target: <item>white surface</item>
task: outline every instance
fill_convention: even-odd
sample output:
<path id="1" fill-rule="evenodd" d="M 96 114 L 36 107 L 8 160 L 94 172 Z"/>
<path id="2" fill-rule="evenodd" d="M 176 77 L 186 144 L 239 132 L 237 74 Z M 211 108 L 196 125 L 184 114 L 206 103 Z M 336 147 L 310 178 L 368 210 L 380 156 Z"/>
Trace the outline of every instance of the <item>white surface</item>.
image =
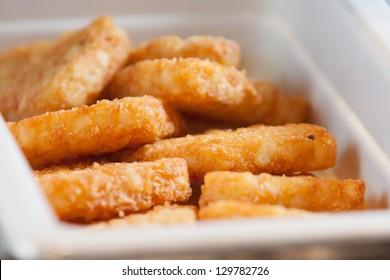
<path id="1" fill-rule="evenodd" d="M 368 33 L 372 33 L 376 38 L 387 50 L 390 54 L 390 0 L 348 0 L 353 9 L 353 11 L 356 15 L 361 20 L 362 28 Z"/>
<path id="2" fill-rule="evenodd" d="M 81 1 L 73 0 L 64 1 L 42 0 L 1 0 L 2 9 L 0 9 L 0 19 L 4 21 L 15 20 L 35 20 L 65 18 L 91 17 L 107 14 L 119 16 L 122 15 L 159 15 L 186 14 L 190 15 L 199 14 L 225 14 L 230 13 L 239 14 L 256 13 L 260 11 L 265 1 L 259 0 L 240 0 L 242 1 L 230 0 L 221 1 L 199 0 L 195 1 L 191 0 L 141 0 L 85 0 Z"/>
<path id="3" fill-rule="evenodd" d="M 315 63 L 327 77 L 339 94 L 347 103 L 387 156 L 390 158 L 390 131 L 387 126 L 390 119 L 390 110 L 388 109 L 390 102 L 389 86 L 390 82 L 390 55 L 388 51 L 367 29 L 370 24 L 366 19 L 357 16 L 356 11 L 349 1 L 296 0 L 285 1 L 281 0 L 276 0 L 268 2 L 268 12 L 276 14 L 289 26 Z"/>
<path id="4" fill-rule="evenodd" d="M 299 260 L 295 261 L 279 260 L 206 260 L 131 260 L 109 261 L 105 260 L 67 261 L 22 261 L 16 262 L 8 261 L 2 262 L 2 276 L 7 280 L 33 279 L 48 280 L 68 280 L 77 276 L 77 279 L 114 280 L 128 278 L 132 279 L 153 280 L 157 278 L 176 279 L 214 279 L 221 277 L 226 280 L 231 279 L 237 280 L 244 279 L 264 279 L 282 280 L 289 279 L 310 280 L 314 279 L 321 280 L 334 279 L 336 274 L 338 279 L 367 280 L 375 276 L 375 280 L 388 280 L 390 276 L 388 261 L 353 261 L 349 260 L 343 261 L 329 261 L 323 260 L 315 261 Z"/>
<path id="5" fill-rule="evenodd" d="M 198 34 L 222 35 L 236 40 L 242 44 L 245 65 L 250 76 L 274 81 L 290 92 L 307 95 L 313 106 L 313 120 L 325 126 L 333 132 L 339 143 L 338 166 L 329 173 L 342 177 L 363 178 L 367 183 L 367 199 L 373 208 L 389 204 L 390 178 L 390 165 L 388 159 L 377 144 L 358 120 L 366 121 L 366 113 L 374 108 L 382 113 L 383 108 L 370 107 L 378 103 L 388 102 L 384 92 L 390 92 L 390 84 L 383 69 L 376 67 L 376 74 L 362 80 L 356 77 L 361 69 L 366 70 L 376 66 L 376 61 L 371 59 L 373 50 L 362 45 L 348 50 L 347 56 L 338 57 L 329 46 L 339 47 L 328 41 L 308 42 L 309 37 L 320 40 L 316 33 L 305 25 L 290 24 L 288 16 L 278 17 L 276 12 L 284 12 L 276 6 L 270 5 L 267 17 L 260 10 L 238 11 L 233 17 L 230 13 L 218 14 L 212 10 L 208 14 L 185 14 L 138 15 L 117 17 L 118 23 L 127 29 L 134 42 L 165 34 L 177 34 L 183 36 Z M 112 257 L 175 252 L 192 252 L 198 250 L 222 250 L 228 248 L 258 248 L 290 244 L 325 241 L 354 241 L 390 238 L 390 212 L 386 210 L 336 214 L 296 219 L 274 219 L 215 222 L 204 222 L 196 225 L 148 228 L 134 228 L 111 230 L 82 229 L 58 223 L 54 220 L 44 200 L 31 179 L 31 175 L 4 126 L 0 123 L 0 179 L 0 215 L 7 237 L 9 248 L 15 256 L 21 258 Z M 59 32 L 85 24 L 88 19 L 63 20 L 10 21 L 0 22 L 0 47 L 24 40 L 52 36 Z M 324 3 L 323 9 L 340 27 L 328 32 L 348 45 L 356 42 L 356 32 L 342 7 L 334 3 L 327 7 Z M 356 99 L 352 98 L 355 88 L 350 86 L 357 82 L 362 87 L 381 85 L 375 104 L 356 93 Z M 317 8 L 297 0 L 295 9 L 305 10 L 305 17 L 313 8 L 313 13 Z M 345 57 L 345 62 L 354 61 L 357 57 L 361 63 L 350 73 L 353 64 L 340 65 Z M 389 142 L 390 136 L 382 132 L 379 140 Z M 313 29 L 317 21 L 309 16 L 307 20 Z M 230 1 L 220 1 L 226 4 L 225 10 L 233 7 Z M 345 77 L 340 79 L 332 75 L 332 70 Z M 187 12 L 194 6 L 194 10 L 200 10 L 194 1 Z M 370 123 L 369 130 L 376 132 L 376 128 Z M 366 108 L 363 116 L 361 108 Z"/>
<path id="6" fill-rule="evenodd" d="M 0 220 L 2 228 L 6 232 L 6 236 L 1 236 L 6 238 L 10 250 L 17 255 L 21 255 L 26 258 L 37 257 L 39 244 L 45 237 L 43 233 L 50 234 L 49 230 L 53 225 L 57 223 L 48 204 L 33 179 L 32 173 L 26 161 L 23 157 L 14 140 L 10 134 L 0 114 L 0 176 L 1 180 L 0 189 Z"/>

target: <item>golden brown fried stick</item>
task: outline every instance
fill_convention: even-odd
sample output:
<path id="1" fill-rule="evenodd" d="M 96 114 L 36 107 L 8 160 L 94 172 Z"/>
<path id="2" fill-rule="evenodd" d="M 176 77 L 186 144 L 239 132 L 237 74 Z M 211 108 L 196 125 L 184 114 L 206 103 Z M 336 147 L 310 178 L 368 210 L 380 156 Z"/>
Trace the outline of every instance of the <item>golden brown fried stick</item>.
<path id="1" fill-rule="evenodd" d="M 19 121 L 15 123 L 7 123 L 10 129 L 31 165 L 35 168 L 40 168 L 50 163 L 54 163 L 64 159 L 71 159 L 86 155 L 97 155 L 119 150 L 126 147 L 136 147 L 165 137 L 174 135 L 178 133 L 179 121 L 178 117 L 158 99 L 148 96 L 135 98 L 127 98 L 111 101 L 103 100 L 94 105 L 48 113 Z"/>
<path id="2" fill-rule="evenodd" d="M 106 94 L 108 98 L 119 98 L 127 96 L 136 96 L 151 95 L 165 100 L 180 110 L 202 118 L 218 121 L 231 122 L 237 124 L 256 124 L 258 118 L 256 114 L 261 104 L 262 98 L 257 92 L 252 81 L 247 78 L 244 72 L 240 71 L 233 67 L 227 67 L 211 61 L 202 60 L 195 58 L 180 58 L 178 59 L 164 59 L 140 61 L 121 70 L 117 73 L 108 87 Z"/>
<path id="3" fill-rule="evenodd" d="M 258 92 L 264 100 L 256 113 L 257 122 L 262 124 L 271 125 L 283 125 L 289 123 L 301 123 L 305 121 L 308 115 L 309 108 L 307 100 L 301 96 L 291 96 L 283 94 L 280 91 L 274 84 L 267 82 L 256 82 L 255 85 Z M 219 123 L 202 120 L 195 120 L 192 118 L 186 118 L 186 131 L 188 134 L 211 133 L 218 132 L 222 129 L 230 129 L 238 127 L 231 124 L 225 123 Z"/>
<path id="4" fill-rule="evenodd" d="M 54 41 L 47 41 L 28 44 L 0 52 L 0 111 L 6 120 L 14 121 L 52 111 L 60 110 L 93 103 L 97 98 L 103 88 L 116 72 L 126 61 L 129 47 L 129 41 L 125 32 L 116 26 L 110 17 L 102 17 L 97 19 L 88 26 L 80 31 L 66 34 Z"/>
<path id="5" fill-rule="evenodd" d="M 213 202 L 221 200 L 236 200 L 246 202 L 261 204 L 270 204 L 283 205 L 288 208 L 292 207 L 312 211 L 337 211 L 361 209 L 364 207 L 364 199 L 365 185 L 363 181 L 350 179 L 344 180 L 340 180 L 333 178 L 320 178 L 312 176 L 297 176 L 293 177 L 279 176 L 274 176 L 264 173 L 257 176 L 247 172 L 214 172 L 206 174 L 199 205 L 205 206 Z"/>
<path id="6" fill-rule="evenodd" d="M 146 42 L 141 43 L 138 47 L 131 50 L 129 56 L 128 63 L 131 64 L 142 60 L 151 59 L 170 58 L 181 57 L 185 58 L 190 57 L 195 57 L 201 59 L 208 59 L 227 66 L 232 66 L 239 67 L 241 58 L 240 47 L 236 42 L 222 37 L 204 36 L 192 36 L 184 40 L 177 36 L 170 35 L 165 37 L 156 38 Z"/>
<path id="7" fill-rule="evenodd" d="M 182 159 L 163 159 L 154 162 L 144 163 L 121 163 L 100 165 L 96 164 L 90 168 L 75 171 L 54 173 L 38 176 L 36 178 L 60 219 L 67 221 L 88 221 L 111 218 L 121 215 L 149 209 L 156 205 L 162 205 L 168 202 L 186 201 L 191 195 L 186 162 Z"/>
<path id="8" fill-rule="evenodd" d="M 282 125 L 288 123 L 300 123 L 305 121 L 307 117 L 309 108 L 308 103 L 306 99 L 300 96 L 291 96 L 281 93 L 277 87 L 271 83 L 267 82 L 256 82 L 255 85 L 258 92 L 263 98 L 263 102 L 259 109 L 257 113 L 258 119 L 258 123 L 262 123 L 268 125 Z"/>
<path id="9" fill-rule="evenodd" d="M 113 227 L 135 225 L 154 225 L 158 224 L 163 225 L 170 224 L 193 223 L 197 222 L 196 212 L 196 208 L 193 206 L 169 205 L 165 205 L 163 206 L 155 206 L 153 209 L 141 214 L 131 214 L 122 218 L 117 218 L 104 222 L 100 222 L 92 225 L 94 226 Z"/>
<path id="10" fill-rule="evenodd" d="M 249 217 L 298 217 L 307 216 L 311 214 L 310 212 L 303 210 L 291 208 L 286 208 L 282 206 L 278 205 L 256 204 L 246 202 L 231 200 L 221 200 L 210 203 L 206 206 L 200 208 L 198 215 L 200 220 L 217 219 L 229 219 Z"/>
<path id="11" fill-rule="evenodd" d="M 324 128 L 308 124 L 291 124 L 283 126 L 256 126 L 229 131 L 193 136 L 189 135 L 185 137 L 163 140 L 142 147 L 135 152 L 123 150 L 115 154 L 112 160 L 123 161 L 150 161 L 166 157 L 177 157 L 186 159 L 189 167 L 191 181 L 201 181 L 206 173 L 220 170 L 243 171 L 249 171 L 257 174 L 262 172 L 283 174 L 284 173 L 309 171 L 326 169 L 335 165 L 336 161 L 336 142 L 332 135 Z"/>

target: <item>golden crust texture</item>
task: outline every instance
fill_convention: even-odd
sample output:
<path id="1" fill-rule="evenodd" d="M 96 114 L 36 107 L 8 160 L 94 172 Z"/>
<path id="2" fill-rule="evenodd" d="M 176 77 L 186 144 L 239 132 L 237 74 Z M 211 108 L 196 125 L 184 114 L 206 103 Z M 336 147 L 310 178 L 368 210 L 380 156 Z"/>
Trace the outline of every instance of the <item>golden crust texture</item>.
<path id="1" fill-rule="evenodd" d="M 269 125 L 282 125 L 290 123 L 301 123 L 306 121 L 309 111 L 309 105 L 307 99 L 301 96 L 293 96 L 282 93 L 274 84 L 267 82 L 256 82 L 255 85 L 258 93 L 262 98 L 263 100 L 257 111 L 253 118 L 258 123 Z M 213 122 L 209 120 L 186 117 L 185 120 L 185 132 L 188 134 L 198 134 L 206 132 L 209 133 L 216 129 L 233 129 L 239 127 L 231 123 L 217 122 Z"/>
<path id="2" fill-rule="evenodd" d="M 95 157 L 96 156 L 92 156 L 90 157 L 85 157 L 68 160 L 61 161 L 58 163 L 53 164 L 41 169 L 35 169 L 34 171 L 35 175 L 43 175 L 52 173 L 56 172 L 57 173 L 66 173 L 70 171 L 79 170 L 85 169 L 90 167 L 94 164 L 96 163 L 102 165 L 102 164 L 111 163 L 111 162 L 106 159 L 105 156 Z"/>
<path id="3" fill-rule="evenodd" d="M 286 208 L 282 206 L 278 205 L 256 204 L 246 202 L 231 200 L 220 200 L 211 203 L 206 206 L 200 208 L 198 215 L 200 220 L 219 219 L 233 219 L 251 217 L 299 217 L 308 216 L 312 214 L 307 211 L 298 209 L 290 208 Z"/>
<path id="4" fill-rule="evenodd" d="M 340 180 L 333 178 L 320 178 L 312 176 L 296 176 L 292 177 L 280 176 L 274 176 L 264 173 L 257 176 L 247 172 L 240 173 L 236 172 L 213 172 L 206 175 L 200 200 L 201 207 L 220 200 L 233 200 L 258 204 L 269 204 L 282 205 L 289 208 L 297 208 L 312 211 L 340 211 L 362 209 L 364 208 L 364 201 L 365 185 L 363 181 L 350 179 Z"/>
<path id="5" fill-rule="evenodd" d="M 177 115 L 164 105 L 162 101 L 152 97 L 146 96 L 145 97 L 127 98 L 111 101 L 103 100 L 94 105 L 53 112 L 25 119 L 8 125 L 16 140 L 33 168 L 41 168 L 49 164 L 66 159 L 70 159 L 88 155 L 97 155 L 116 151 L 128 147 L 138 147 L 146 143 L 150 143 L 162 138 L 174 135 L 179 132 L 180 121 Z"/>
<path id="6" fill-rule="evenodd" d="M 215 62 L 191 58 L 180 58 L 178 59 L 164 59 L 140 61 L 121 70 L 115 75 L 106 92 L 106 96 L 111 99 L 129 96 L 136 96 L 151 95 L 165 100 L 182 111 L 198 117 L 218 121 L 230 122 L 238 124 L 252 124 L 257 123 L 258 118 L 256 113 L 263 100 L 257 92 L 253 82 L 246 77 L 245 73 L 234 68 L 221 65 Z"/>
<path id="7" fill-rule="evenodd" d="M 97 19 L 87 27 L 77 32 L 69 33 L 54 41 L 45 41 L 28 44 L 0 52 L 0 111 L 6 120 L 14 121 L 48 112 L 94 103 L 101 91 L 115 73 L 125 62 L 128 55 L 129 41 L 125 32 L 116 26 L 110 17 L 102 17 Z"/>
<path id="8" fill-rule="evenodd" d="M 222 37 L 204 36 L 192 36 L 184 40 L 177 36 L 174 35 L 164 36 L 165 37 L 156 38 L 146 42 L 141 43 L 138 47 L 131 50 L 129 55 L 128 64 L 132 64 L 141 60 L 151 59 L 170 58 L 180 57 L 184 58 L 193 57 L 201 59 L 206 59 L 217 62 L 223 65 L 230 66 L 239 67 L 241 58 L 240 46 L 234 41 Z"/>
<path id="9" fill-rule="evenodd" d="M 126 150 L 118 152 L 113 159 L 119 161 L 151 161 L 166 157 L 176 157 L 186 159 L 189 167 L 191 181 L 202 181 L 205 174 L 209 172 L 226 170 L 235 171 L 249 171 L 257 174 L 263 172 L 278 174 L 309 171 L 326 169 L 335 165 L 336 161 L 336 142 L 332 135 L 324 128 L 308 124 L 291 124 L 283 126 L 254 126 L 233 131 L 220 131 L 214 133 L 162 140 L 142 147 L 135 152 Z"/>
<path id="10" fill-rule="evenodd" d="M 263 97 L 263 102 L 256 113 L 258 117 L 258 123 L 269 125 L 281 125 L 289 123 L 300 123 L 305 121 L 307 117 L 308 113 L 309 107 L 308 101 L 304 98 L 300 96 L 292 96 L 281 93 L 277 87 L 271 83 L 267 82 L 256 82 L 255 85 L 259 95 Z"/>
<path id="11" fill-rule="evenodd" d="M 151 210 L 147 211 L 146 213 L 136 214 L 131 214 L 122 218 L 116 218 L 105 222 L 101 222 L 93 225 L 93 226 L 116 227 L 120 227 L 134 225 L 167 225 L 172 224 L 195 223 L 197 220 L 196 209 L 194 206 L 174 205 L 165 205 L 163 206 L 156 206 Z"/>
<path id="12" fill-rule="evenodd" d="M 66 221 L 89 222 L 87 221 L 106 219 L 149 209 L 156 205 L 163 205 L 168 202 L 186 201 L 191 195 L 186 162 L 181 159 L 164 159 L 153 162 L 145 163 L 119 163 L 100 165 L 96 164 L 90 168 L 65 172 L 54 172 L 49 174 L 38 176 L 36 178 L 60 219 Z"/>

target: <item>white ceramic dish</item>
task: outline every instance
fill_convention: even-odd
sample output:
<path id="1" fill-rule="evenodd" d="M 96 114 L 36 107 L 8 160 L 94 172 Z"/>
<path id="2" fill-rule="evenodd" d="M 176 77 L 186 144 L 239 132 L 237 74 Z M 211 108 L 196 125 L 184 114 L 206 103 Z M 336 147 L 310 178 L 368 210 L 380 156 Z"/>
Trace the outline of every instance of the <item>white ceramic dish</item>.
<path id="1" fill-rule="evenodd" d="M 237 40 L 242 45 L 245 67 L 251 77 L 274 81 L 287 91 L 306 95 L 312 103 L 313 121 L 328 128 L 338 140 L 338 166 L 323 173 L 324 176 L 335 175 L 341 178 L 362 178 L 367 184 L 366 198 L 372 210 L 366 211 L 334 214 L 297 219 L 252 219 L 236 221 L 203 222 L 195 225 L 185 225 L 166 227 L 138 227 L 105 230 L 84 229 L 57 222 L 47 202 L 33 181 L 32 173 L 1 119 L 0 124 L 0 218 L 4 245 L 10 255 L 19 258 L 94 258 L 133 257 L 141 254 L 152 257 L 157 254 L 184 253 L 207 251 L 212 252 L 236 248 L 261 249 L 287 245 L 323 242 L 355 242 L 390 239 L 390 213 L 388 209 L 390 186 L 390 162 L 381 148 L 368 132 L 346 102 L 345 93 L 341 94 L 319 65 L 306 45 L 295 36 L 294 28 L 273 13 L 256 11 L 235 13 L 195 13 L 191 15 L 181 13 L 161 14 L 146 14 L 116 17 L 118 24 L 127 29 L 134 43 L 160 35 L 173 34 L 184 36 L 199 34 L 221 35 Z M 62 31 L 85 25 L 90 19 L 79 19 L 41 20 L 0 22 L 0 47 L 27 40 L 54 36 Z M 385 85 L 390 91 L 390 83 L 380 80 Z M 277 9 L 270 5 L 268 9 Z"/>

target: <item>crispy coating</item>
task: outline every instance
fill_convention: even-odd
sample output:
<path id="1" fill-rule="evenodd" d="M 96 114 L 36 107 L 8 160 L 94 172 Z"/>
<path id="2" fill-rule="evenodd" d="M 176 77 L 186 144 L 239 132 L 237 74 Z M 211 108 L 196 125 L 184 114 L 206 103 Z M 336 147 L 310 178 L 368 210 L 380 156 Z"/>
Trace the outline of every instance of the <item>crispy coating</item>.
<path id="1" fill-rule="evenodd" d="M 277 205 L 261 204 L 257 204 L 239 201 L 231 200 L 219 200 L 200 208 L 198 216 L 200 220 L 219 219 L 234 219 L 248 217 L 296 217 L 309 216 L 311 213 L 307 211 L 298 209 L 290 208 L 286 208 L 283 206 Z"/>
<path id="2" fill-rule="evenodd" d="M 100 17 L 85 28 L 79 31 L 66 34 L 54 41 L 45 41 L 32 43 L 13 48 L 0 52 L 0 111 L 7 121 L 14 121 L 48 112 L 94 103 L 101 91 L 115 73 L 125 62 L 128 56 L 129 42 L 127 35 L 122 29 L 116 27 L 112 19 L 108 17 Z"/>
<path id="3" fill-rule="evenodd" d="M 131 214 L 122 218 L 118 218 L 112 219 L 108 221 L 96 223 L 92 226 L 115 227 L 120 227 L 132 225 L 166 225 L 171 224 L 194 223 L 197 221 L 196 213 L 196 209 L 194 206 L 174 205 L 166 205 L 162 206 L 156 206 L 151 210 L 147 211 L 146 213 L 136 214 Z"/>
<path id="4" fill-rule="evenodd" d="M 296 176 L 292 177 L 280 176 L 275 176 L 264 173 L 256 176 L 248 172 L 214 172 L 206 174 L 199 205 L 206 206 L 213 202 L 221 200 L 234 200 L 259 204 L 271 204 L 282 205 L 289 208 L 297 208 L 312 211 L 340 211 L 362 209 L 364 206 L 364 201 L 365 185 L 363 181 L 350 179 L 340 180 L 333 178 L 320 178 L 312 176 Z"/>
<path id="5" fill-rule="evenodd" d="M 258 123 L 262 123 L 268 125 L 281 125 L 289 123 L 300 123 L 305 121 L 307 117 L 309 108 L 308 101 L 304 97 L 300 96 L 292 96 L 281 93 L 279 89 L 273 84 L 268 82 L 256 82 L 255 85 L 258 92 L 263 98 L 263 102 L 258 111 L 257 112 L 258 119 Z"/>
<path id="6" fill-rule="evenodd" d="M 63 164 L 55 165 L 42 169 L 38 170 L 34 170 L 34 174 L 37 176 L 40 176 L 53 173 L 60 174 L 60 173 L 63 174 L 78 170 L 80 170 L 91 167 L 93 164 L 94 163 L 88 164 L 81 163 L 79 164 L 71 165 Z"/>
<path id="7" fill-rule="evenodd" d="M 138 47 L 131 50 L 129 55 L 128 64 L 132 64 L 141 60 L 151 59 L 170 58 L 181 57 L 185 58 L 189 57 L 193 57 L 215 61 L 223 65 L 230 66 L 239 67 L 241 58 L 240 45 L 236 42 L 222 37 L 204 36 L 191 36 L 184 40 L 177 36 L 173 35 L 169 35 L 141 43 Z"/>
<path id="8" fill-rule="evenodd" d="M 255 85 L 258 92 L 263 98 L 263 102 L 256 113 L 257 123 L 268 125 L 282 125 L 290 123 L 303 123 L 307 118 L 309 110 L 309 104 L 306 98 L 299 96 L 292 96 L 281 93 L 277 86 L 268 82 L 256 82 Z M 227 123 L 204 121 L 206 120 L 199 120 L 192 118 L 186 118 L 186 127 L 185 132 L 188 134 L 211 133 L 217 132 L 221 129 L 227 129 L 238 128 L 235 125 Z"/>
<path id="9" fill-rule="evenodd" d="M 117 73 L 108 87 L 106 94 L 108 99 L 130 96 L 136 96 L 151 95 L 165 100 L 182 111 L 201 118 L 217 121 L 229 122 L 244 125 L 257 123 L 257 112 L 262 102 L 262 98 L 257 92 L 253 82 L 246 77 L 245 73 L 233 67 L 229 67 L 210 61 L 202 60 L 195 58 L 181 58 L 177 59 L 164 59 L 140 61 L 121 70 Z"/>
<path id="10" fill-rule="evenodd" d="M 332 135 L 325 128 L 308 124 L 291 124 L 283 126 L 263 126 L 259 125 L 230 131 L 222 131 L 213 133 L 163 140 L 142 147 L 135 152 L 126 150 L 118 152 L 113 159 L 120 161 L 150 161 L 166 157 L 177 157 L 186 159 L 189 167 L 191 181 L 202 181 L 205 174 L 212 171 L 221 171 L 225 170 L 236 171 L 249 171 L 257 174 L 263 172 L 278 174 L 309 171 L 326 169 L 335 165 L 336 161 L 336 142 Z"/>
<path id="11" fill-rule="evenodd" d="M 108 163 L 112 163 L 106 159 L 105 156 L 100 156 L 98 157 L 92 156 L 90 157 L 85 157 L 69 160 L 65 160 L 55 164 L 50 165 L 42 169 L 38 169 L 34 170 L 35 175 L 41 175 L 48 174 L 56 172 L 57 173 L 61 173 L 59 172 L 65 173 L 70 171 L 79 170 L 85 169 L 90 167 L 95 163 L 102 165 Z"/>
<path id="12" fill-rule="evenodd" d="M 178 133 L 180 122 L 177 115 L 164 105 L 162 101 L 152 97 L 146 96 L 145 97 L 129 98 L 111 101 L 103 100 L 94 105 L 53 112 L 25 119 L 8 125 L 16 140 L 33 168 L 40 168 L 52 163 L 62 160 L 75 158 L 87 155 L 97 155 L 116 151 L 128 147 L 137 147 L 165 137 L 174 135 Z"/>
<path id="13" fill-rule="evenodd" d="M 186 162 L 182 159 L 162 159 L 154 162 L 142 163 L 119 163 L 100 165 L 96 164 L 90 168 L 66 172 L 52 173 L 35 177 L 38 181 L 60 219 L 66 221 L 88 222 L 94 220 L 106 219 L 149 209 L 156 205 L 162 205 L 168 202 L 186 201 L 191 195 Z"/>

